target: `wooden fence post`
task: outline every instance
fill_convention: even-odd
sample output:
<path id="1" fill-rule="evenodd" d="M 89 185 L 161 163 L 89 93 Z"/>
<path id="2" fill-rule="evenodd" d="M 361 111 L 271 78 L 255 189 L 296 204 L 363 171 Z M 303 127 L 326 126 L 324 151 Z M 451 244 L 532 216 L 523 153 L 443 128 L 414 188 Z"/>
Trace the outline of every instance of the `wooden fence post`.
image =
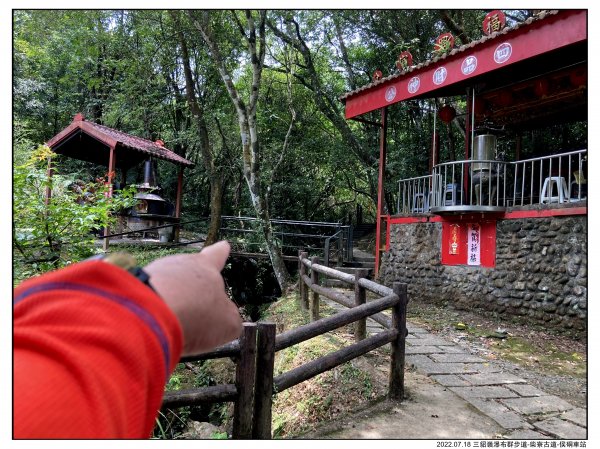
<path id="1" fill-rule="evenodd" d="M 254 426 L 252 432 L 252 439 L 271 439 L 272 402 L 273 392 L 274 365 L 275 353 L 276 325 L 271 322 L 258 322 L 258 328 L 257 349 L 256 382 L 254 405 Z"/>
<path id="2" fill-rule="evenodd" d="M 311 321 L 315 321 L 319 319 L 319 294 L 313 290 L 312 293 L 310 308 L 311 314 Z M 319 284 L 319 273 L 313 268 L 311 268 L 311 281 L 315 286 Z M 318 264 L 319 260 L 318 255 L 311 258 L 312 264 Z"/>
<path id="3" fill-rule="evenodd" d="M 368 270 L 364 269 L 360 269 L 355 271 L 355 278 L 354 293 L 355 291 L 354 306 L 356 307 L 366 303 L 366 290 L 358 284 L 361 278 L 366 278 L 368 274 Z M 366 318 L 364 318 L 355 322 L 355 341 L 358 342 L 366 338 Z"/>
<path id="4" fill-rule="evenodd" d="M 298 275 L 299 283 L 300 305 L 302 310 L 308 310 L 308 300 L 306 292 L 307 287 L 304 283 L 303 277 L 306 273 L 306 267 L 302 261 L 307 255 L 307 253 L 302 251 L 303 250 L 298 250 Z"/>
<path id="5" fill-rule="evenodd" d="M 398 331 L 398 335 L 396 339 L 391 342 L 391 353 L 389 381 L 389 399 L 402 400 L 404 395 L 404 375 L 405 353 L 405 342 L 407 334 L 406 321 L 406 312 L 408 300 L 407 293 L 407 284 L 395 282 L 393 284 L 393 291 L 399 297 L 399 301 L 392 309 L 392 327 Z"/>
<path id="6" fill-rule="evenodd" d="M 300 290 L 300 301 L 302 308 L 302 310 L 308 310 L 308 287 L 309 286 L 304 283 L 304 279 L 302 279 L 302 290 Z M 302 259 L 306 259 L 308 258 L 308 254 L 306 251 L 302 251 Z M 302 264 L 302 274 L 305 275 L 306 273 L 306 265 Z"/>
<path id="7" fill-rule="evenodd" d="M 236 365 L 235 384 L 237 391 L 237 398 L 235 402 L 234 410 L 232 436 L 235 439 L 250 439 L 252 435 L 253 409 L 253 399 L 255 382 L 256 366 L 256 345 L 257 323 L 244 323 L 242 334 L 239 339 L 240 345 L 240 354 Z"/>

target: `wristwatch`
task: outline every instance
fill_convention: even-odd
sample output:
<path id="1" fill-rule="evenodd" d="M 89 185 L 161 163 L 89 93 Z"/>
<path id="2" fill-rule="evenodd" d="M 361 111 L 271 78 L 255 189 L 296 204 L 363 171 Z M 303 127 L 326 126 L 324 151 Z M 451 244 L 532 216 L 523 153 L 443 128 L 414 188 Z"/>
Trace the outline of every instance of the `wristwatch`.
<path id="1" fill-rule="evenodd" d="M 155 290 L 150 283 L 150 277 L 142 268 L 138 266 L 135 257 L 129 253 L 123 251 L 106 254 L 99 254 L 91 257 L 85 260 L 99 260 L 119 267 L 127 271 L 153 290 Z"/>

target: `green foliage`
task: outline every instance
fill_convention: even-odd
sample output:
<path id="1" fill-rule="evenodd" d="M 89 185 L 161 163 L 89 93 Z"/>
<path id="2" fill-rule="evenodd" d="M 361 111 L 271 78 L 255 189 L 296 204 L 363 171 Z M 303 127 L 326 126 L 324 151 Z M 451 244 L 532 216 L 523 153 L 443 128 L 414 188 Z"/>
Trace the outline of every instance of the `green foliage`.
<path id="1" fill-rule="evenodd" d="M 156 421 L 152 436 L 153 439 L 176 439 L 183 431 L 187 425 L 187 419 L 189 418 L 191 411 L 191 407 L 181 407 L 176 410 L 168 409 L 159 412 Z"/>
<path id="2" fill-rule="evenodd" d="M 237 115 L 204 42 L 185 12 L 174 14 L 164 10 L 15 10 L 13 14 L 13 97 L 14 137 L 23 144 L 46 141 L 69 123 L 76 112 L 83 112 L 89 119 L 148 139 L 163 139 L 167 147 L 197 163 L 194 168 L 186 170 L 182 212 L 185 219 L 209 215 L 211 175 L 201 154 L 202 138 L 186 98 L 180 32 L 187 44 L 196 97 L 203 110 L 213 163 L 224 180 L 222 213 L 226 215 L 254 215 L 254 208 L 243 176 Z M 440 10 L 274 10 L 268 11 L 268 21 L 291 38 L 302 38 L 310 51 L 310 60 L 267 27 L 267 53 L 257 108 L 260 178 L 269 198 L 269 213 L 274 218 L 325 221 L 344 220 L 361 205 L 366 221 L 374 221 L 377 189 L 378 129 L 361 123 L 344 120 L 340 95 L 370 83 L 373 70 L 380 69 L 386 77 L 397 72 L 395 63 L 401 51 L 409 49 L 417 65 L 433 57 L 434 40 L 449 29 Z M 427 174 L 433 123 L 434 99 L 420 99 L 393 105 L 388 110 L 387 201 L 393 207 L 398 180 Z M 247 25 L 243 11 L 212 10 L 209 19 L 234 84 L 246 102 L 252 79 L 247 47 L 237 27 Z M 582 148 L 587 128 L 577 125 L 523 134 L 522 156 L 530 157 L 546 148 Z M 458 159 L 463 152 L 465 96 L 450 99 L 460 115 L 449 128 L 437 121 L 442 162 Z M 487 10 L 446 10 L 447 17 L 464 31 L 464 39 L 476 40 L 482 36 L 481 23 Z M 171 164 L 160 164 L 158 176 L 164 197 L 174 199 L 177 185 L 177 169 Z M 505 11 L 511 25 L 530 16 L 528 10 Z M 15 165 L 25 163 L 26 152 L 15 151 Z M 64 165 L 70 172 L 83 171 L 81 163 Z M 363 117 L 378 122 L 378 112 Z M 354 139 L 361 151 L 354 150 L 349 140 Z M 287 148 L 282 146 L 291 125 Z M 343 134 L 341 122 L 346 124 L 349 135 Z M 456 32 L 457 46 L 464 43 Z M 90 177 L 99 175 L 86 167 Z M 296 115 L 292 124 L 291 105 Z"/>
<path id="3" fill-rule="evenodd" d="M 227 432 L 216 432 L 211 435 L 211 439 L 228 439 L 228 435 Z"/>
<path id="4" fill-rule="evenodd" d="M 107 186 L 102 182 L 83 183 L 59 174 L 55 165 L 55 174 L 49 179 L 45 166 L 53 154 L 47 146 L 40 146 L 24 164 L 13 167 L 13 246 L 15 253 L 16 280 L 69 264 L 91 256 L 95 251 L 95 236 L 101 229 L 114 223 L 116 219 L 115 213 L 133 204 L 133 190 L 123 190 L 109 199 Z M 46 203 L 46 190 L 52 187 L 52 198 Z"/>

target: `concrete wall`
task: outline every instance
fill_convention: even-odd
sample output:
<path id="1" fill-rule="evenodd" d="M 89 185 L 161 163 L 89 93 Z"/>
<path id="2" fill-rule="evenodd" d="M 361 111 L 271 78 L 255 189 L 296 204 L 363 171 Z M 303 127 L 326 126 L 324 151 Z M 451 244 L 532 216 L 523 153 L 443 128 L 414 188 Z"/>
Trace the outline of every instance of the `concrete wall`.
<path id="1" fill-rule="evenodd" d="M 440 260 L 442 229 L 441 223 L 421 223 L 392 225 L 390 251 L 383 254 L 380 278 L 386 286 L 391 286 L 394 281 L 407 282 L 410 300 L 427 301 L 439 304 L 449 303 L 462 310 L 475 308 L 496 314 L 507 315 L 552 326 L 583 331 L 587 330 L 587 216 L 536 218 L 497 221 L 496 268 L 457 266 L 442 266 Z"/>

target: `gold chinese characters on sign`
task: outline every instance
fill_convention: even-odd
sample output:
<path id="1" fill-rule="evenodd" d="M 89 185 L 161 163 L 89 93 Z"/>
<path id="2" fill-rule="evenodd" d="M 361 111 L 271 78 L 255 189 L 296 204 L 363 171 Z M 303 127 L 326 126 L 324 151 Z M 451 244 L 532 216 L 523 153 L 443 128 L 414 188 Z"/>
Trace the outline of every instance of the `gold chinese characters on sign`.
<path id="1" fill-rule="evenodd" d="M 460 225 L 456 224 L 452 224 L 451 227 L 450 239 L 449 250 L 449 254 L 454 255 L 458 255 L 459 253 L 459 233 Z"/>
<path id="2" fill-rule="evenodd" d="M 495 32 L 499 31 L 505 27 L 506 23 L 506 18 L 503 12 L 499 10 L 494 10 L 486 15 L 485 19 L 483 21 L 483 30 L 486 35 L 490 35 Z"/>

